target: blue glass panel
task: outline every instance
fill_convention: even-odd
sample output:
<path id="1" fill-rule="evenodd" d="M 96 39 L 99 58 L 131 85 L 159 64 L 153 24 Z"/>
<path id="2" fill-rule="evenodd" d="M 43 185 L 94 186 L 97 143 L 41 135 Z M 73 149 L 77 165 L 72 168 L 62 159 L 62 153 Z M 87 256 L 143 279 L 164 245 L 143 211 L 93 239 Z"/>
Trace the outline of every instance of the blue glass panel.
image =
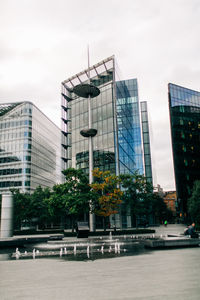
<path id="1" fill-rule="evenodd" d="M 131 80 L 121 81 L 117 82 L 116 88 L 117 94 L 117 111 L 118 133 L 119 152 L 120 168 L 120 173 L 132 173 L 137 169 L 142 175 L 144 171 L 143 169 L 142 148 L 141 130 L 140 125 L 138 97 L 137 82 L 136 78 Z"/>

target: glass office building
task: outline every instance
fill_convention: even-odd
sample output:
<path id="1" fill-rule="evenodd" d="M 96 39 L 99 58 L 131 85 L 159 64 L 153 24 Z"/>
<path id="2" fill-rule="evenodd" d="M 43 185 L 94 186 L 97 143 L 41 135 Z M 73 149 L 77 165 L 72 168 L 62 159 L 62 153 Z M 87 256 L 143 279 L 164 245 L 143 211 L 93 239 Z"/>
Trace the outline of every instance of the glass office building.
<path id="1" fill-rule="evenodd" d="M 179 86 L 170 83 L 168 86 L 169 94 L 169 104 L 171 127 L 172 144 L 174 165 L 175 179 L 176 183 L 177 199 L 179 207 L 179 211 L 183 216 L 187 216 L 187 199 L 191 196 L 193 185 L 195 180 L 200 180 L 200 109 L 200 92 L 195 91 Z"/>
<path id="2" fill-rule="evenodd" d="M 80 131 L 88 128 L 88 99 L 77 96 L 73 91 L 74 87 L 78 85 L 91 82 L 95 86 L 99 88 L 100 94 L 95 98 L 91 99 L 92 123 L 92 128 L 97 129 L 97 135 L 93 137 L 93 150 L 94 168 L 100 168 L 100 170 L 109 170 L 113 173 L 117 174 L 132 173 L 138 170 L 140 174 L 145 174 L 141 120 L 140 107 L 138 93 L 138 88 L 137 79 L 123 80 L 118 80 L 116 64 L 114 55 L 69 78 L 62 82 L 62 170 L 70 167 L 83 169 L 88 175 L 89 171 L 89 152 L 88 139 L 80 135 Z"/>
<path id="3" fill-rule="evenodd" d="M 61 139 L 61 133 L 59 128 L 53 123 L 34 105 L 30 102 L 19 102 L 13 103 L 0 104 L 0 193 L 7 191 L 12 188 L 16 188 L 24 192 L 32 192 L 37 186 L 46 187 L 51 187 L 56 183 L 60 183 L 61 165 L 60 161 L 61 151 L 60 141 Z"/>
<path id="4" fill-rule="evenodd" d="M 94 167 L 98 167 L 102 170 L 109 170 L 114 173 L 118 174 L 125 173 L 132 173 L 137 169 L 141 174 L 145 174 L 143 159 L 143 147 L 141 131 L 141 122 L 140 107 L 139 103 L 137 79 L 133 79 L 121 81 L 116 80 L 116 69 L 114 55 L 95 65 L 90 68 L 90 77 L 91 83 L 100 89 L 100 95 L 92 100 L 92 127 L 97 129 L 98 133 L 93 139 Z M 88 140 L 79 134 L 81 130 L 88 127 L 88 100 L 80 97 L 73 93 L 73 89 L 77 84 L 89 82 L 89 70 L 87 69 L 62 82 L 62 158 L 63 162 L 62 169 L 71 167 L 84 169 L 88 174 Z"/>

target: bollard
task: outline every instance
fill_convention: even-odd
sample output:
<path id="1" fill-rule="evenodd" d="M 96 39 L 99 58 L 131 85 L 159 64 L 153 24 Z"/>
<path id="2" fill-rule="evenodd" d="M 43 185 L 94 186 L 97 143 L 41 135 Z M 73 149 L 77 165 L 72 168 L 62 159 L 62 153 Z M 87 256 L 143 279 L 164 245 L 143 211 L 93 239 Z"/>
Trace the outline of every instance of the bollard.
<path id="1" fill-rule="evenodd" d="M 13 235 L 13 196 L 11 192 L 7 192 L 7 193 L 2 194 L 2 198 L 1 213 L 1 238 L 12 237 Z"/>

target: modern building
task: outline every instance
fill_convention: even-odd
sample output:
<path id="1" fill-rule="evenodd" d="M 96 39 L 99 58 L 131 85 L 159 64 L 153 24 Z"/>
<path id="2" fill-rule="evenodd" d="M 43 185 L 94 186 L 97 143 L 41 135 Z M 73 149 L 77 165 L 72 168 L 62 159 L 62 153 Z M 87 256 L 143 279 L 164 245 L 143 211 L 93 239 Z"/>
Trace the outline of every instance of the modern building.
<path id="1" fill-rule="evenodd" d="M 176 210 L 177 202 L 176 191 L 168 191 L 164 193 L 163 199 L 168 209 L 172 211 L 174 217 L 176 217 Z"/>
<path id="2" fill-rule="evenodd" d="M 15 103 L 8 103 L 0 104 L 0 194 L 12 188 L 16 188 L 24 192 L 32 192 L 37 186 L 46 187 L 51 187 L 55 184 L 61 182 L 61 165 L 60 161 L 61 153 L 61 148 L 60 144 L 61 136 L 61 130 L 41 112 L 35 105 L 30 102 L 17 102 Z"/>
<path id="3" fill-rule="evenodd" d="M 101 170 L 109 170 L 113 173 L 117 174 L 132 173 L 137 170 L 141 174 L 146 174 L 145 167 L 151 168 L 150 160 L 147 164 L 147 158 L 144 165 L 143 138 L 145 139 L 145 147 L 146 155 L 150 155 L 149 139 L 147 127 L 148 119 L 143 119 L 143 129 L 141 124 L 140 103 L 139 103 L 137 79 L 119 80 L 117 76 L 118 72 L 116 65 L 115 57 L 112 56 L 67 79 L 62 82 L 62 162 L 63 160 L 62 170 L 70 167 L 83 169 L 88 175 L 89 171 L 89 153 L 88 140 L 81 135 L 80 131 L 88 127 L 88 99 L 82 98 L 78 96 L 74 93 L 74 87 L 80 84 L 85 84 L 89 82 L 100 89 L 100 94 L 95 98 L 91 99 L 92 123 L 92 128 L 97 129 L 97 135 L 93 137 L 93 146 L 94 168 L 98 167 Z M 145 103 L 141 106 L 143 117 L 147 115 L 147 107 Z M 150 168 L 147 170 L 148 178 L 152 181 Z M 143 130 L 143 137 L 142 136 L 142 128 Z"/>
<path id="4" fill-rule="evenodd" d="M 188 199 L 191 195 L 193 186 L 195 180 L 200 180 L 200 92 L 194 91 L 171 83 L 168 85 L 169 97 L 169 105 L 171 128 L 172 145 L 173 153 L 174 167 L 176 186 L 178 210 L 181 216 L 186 217 L 187 215 L 187 203 Z"/>

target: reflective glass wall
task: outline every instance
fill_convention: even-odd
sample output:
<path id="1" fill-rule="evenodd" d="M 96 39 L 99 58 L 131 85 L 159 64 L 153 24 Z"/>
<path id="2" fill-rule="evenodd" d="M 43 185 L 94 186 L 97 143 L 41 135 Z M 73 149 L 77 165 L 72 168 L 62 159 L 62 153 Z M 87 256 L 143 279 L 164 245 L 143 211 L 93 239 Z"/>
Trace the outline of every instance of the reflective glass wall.
<path id="1" fill-rule="evenodd" d="M 140 111 L 138 93 L 137 79 L 129 79 L 131 80 L 120 81 L 116 82 L 117 102 L 117 114 L 118 136 L 119 158 L 119 166 L 121 174 L 126 173 L 131 173 L 138 169 L 140 174 L 144 174 L 143 163 L 142 143 L 141 134 Z"/>
<path id="2" fill-rule="evenodd" d="M 39 185 L 46 187 L 51 187 L 57 183 L 61 183 L 61 130 L 49 119 L 35 106 L 33 104 L 32 109 L 32 135 L 31 164 L 31 181 L 30 183 L 31 189 L 35 189 Z"/>
<path id="3" fill-rule="evenodd" d="M 174 166 L 178 203 L 180 212 L 187 213 L 187 201 L 191 194 L 194 181 L 200 179 L 200 140 L 200 93 L 180 86 L 175 85 L 170 83 L 168 86 L 169 92 L 169 105 L 171 124 L 172 147 L 173 151 Z"/>
<path id="4" fill-rule="evenodd" d="M 50 187 L 57 182 L 60 182 L 60 172 L 61 168 L 60 159 L 60 130 L 43 114 L 30 102 L 24 102 L 20 103 L 0 104 L 0 193 L 11 188 L 18 188 L 22 191 L 33 191 L 39 184 L 43 187 Z"/>
<path id="5" fill-rule="evenodd" d="M 100 170 L 109 170 L 113 173 L 116 173 L 115 133 L 116 135 L 114 116 L 115 102 L 115 98 L 113 95 L 114 61 L 113 57 L 111 57 L 90 68 L 90 73 L 91 83 L 100 89 L 100 95 L 91 100 L 92 120 L 92 128 L 97 129 L 97 134 L 93 139 L 93 146 L 94 168 L 100 168 Z M 79 97 L 73 93 L 73 87 L 81 83 L 89 83 L 89 71 L 87 70 L 68 79 L 62 83 L 62 122 L 63 120 L 62 131 L 63 135 L 62 150 L 63 169 L 70 167 L 83 169 L 88 175 L 89 171 L 89 162 L 88 139 L 80 135 L 80 130 L 88 128 L 88 99 Z"/>
<path id="6" fill-rule="evenodd" d="M 92 127 L 98 130 L 97 134 L 93 139 L 94 167 L 98 167 L 102 170 L 109 170 L 113 173 L 131 173 L 138 169 L 140 174 L 144 174 L 142 144 L 140 114 L 137 80 L 135 79 L 120 81 L 115 81 L 115 61 L 113 56 L 112 56 L 82 72 L 73 76 L 62 83 L 62 162 L 63 160 L 62 170 L 71 167 L 83 169 L 88 174 L 89 157 L 88 148 L 88 139 L 81 136 L 80 131 L 88 128 L 88 99 L 79 97 L 73 93 L 73 87 L 82 83 L 89 83 L 89 71 L 91 83 L 100 89 L 100 95 L 92 99 Z"/>
<path id="7" fill-rule="evenodd" d="M 149 183 L 153 184 L 152 176 L 152 172 L 151 153 L 150 141 L 149 126 L 148 115 L 147 102 L 145 101 L 140 102 L 141 114 L 142 129 L 143 143 L 144 159 L 145 175 Z"/>

